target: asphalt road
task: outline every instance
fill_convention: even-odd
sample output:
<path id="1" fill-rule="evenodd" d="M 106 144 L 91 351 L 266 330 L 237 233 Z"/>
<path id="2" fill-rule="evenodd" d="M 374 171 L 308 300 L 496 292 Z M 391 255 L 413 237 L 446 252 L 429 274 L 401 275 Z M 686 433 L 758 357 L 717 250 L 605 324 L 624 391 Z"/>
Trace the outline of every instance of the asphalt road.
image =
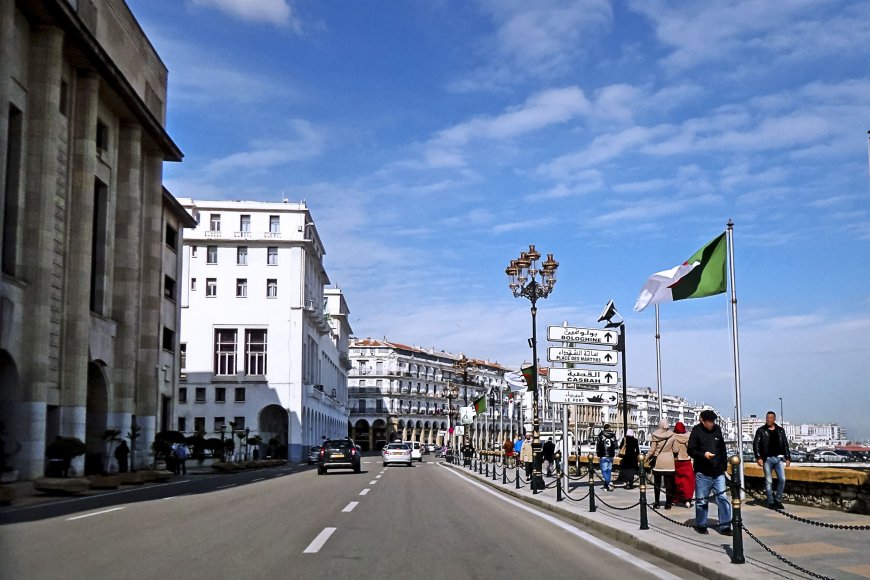
<path id="1" fill-rule="evenodd" d="M 179 482 L 0 513 L 0 580 L 24 579 L 265 578 L 378 577 L 481 578 L 529 576 L 545 578 L 691 578 L 696 577 L 669 564 L 592 535 L 568 523 L 491 490 L 431 460 L 413 467 L 382 467 L 378 458 L 365 458 L 363 473 L 335 472 L 321 477 L 308 468 L 284 468 L 217 476 L 195 476 Z"/>

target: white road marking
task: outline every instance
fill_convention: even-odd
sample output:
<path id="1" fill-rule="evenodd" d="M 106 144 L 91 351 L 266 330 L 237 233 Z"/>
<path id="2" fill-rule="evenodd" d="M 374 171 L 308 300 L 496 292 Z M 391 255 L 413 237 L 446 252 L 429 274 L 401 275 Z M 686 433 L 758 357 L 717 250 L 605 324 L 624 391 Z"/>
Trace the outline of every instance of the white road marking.
<path id="1" fill-rule="evenodd" d="M 66 518 L 66 521 L 71 521 L 90 517 L 107 513 L 125 509 L 122 505 L 121 507 L 117 507 L 103 510 L 87 514 Z"/>
<path id="2" fill-rule="evenodd" d="M 303 552 L 304 553 L 318 553 L 337 528 L 331 527 L 327 527 L 315 538 Z"/>
<path id="3" fill-rule="evenodd" d="M 364 496 L 368 494 L 370 490 L 370 488 L 365 488 L 367 489 L 363 489 L 359 494 L 360 496 Z"/>
<path id="4" fill-rule="evenodd" d="M 235 483 L 231 483 L 233 484 L 229 484 L 221 486 L 217 486 L 216 489 L 223 489 L 236 486 L 239 484 Z"/>
<path id="5" fill-rule="evenodd" d="M 348 513 L 352 512 L 355 507 L 360 503 L 358 502 L 349 502 L 349 504 L 341 511 L 344 513 Z"/>
<path id="6" fill-rule="evenodd" d="M 376 479 L 379 479 L 383 476 L 379 474 L 379 475 L 376 476 Z"/>
<path id="7" fill-rule="evenodd" d="M 265 479 L 266 478 L 260 477 L 258 478 L 254 478 L 252 481 L 252 482 L 261 481 Z"/>
<path id="8" fill-rule="evenodd" d="M 163 500 L 168 500 L 173 499 L 178 496 L 168 496 L 170 497 L 160 498 Z"/>
<path id="9" fill-rule="evenodd" d="M 370 481 L 370 485 L 373 485 L 377 483 L 377 479 Z"/>
<path id="10" fill-rule="evenodd" d="M 634 556 L 623 550 L 578 529 L 573 526 L 547 514 L 540 512 L 520 501 L 507 497 L 492 489 L 446 467 L 441 465 L 446 471 L 464 480 L 470 484 L 489 494 L 518 508 L 535 515 L 577 537 L 644 571 L 649 573 L 658 578 L 669 580 L 676 580 L 678 577 L 652 564 Z"/>

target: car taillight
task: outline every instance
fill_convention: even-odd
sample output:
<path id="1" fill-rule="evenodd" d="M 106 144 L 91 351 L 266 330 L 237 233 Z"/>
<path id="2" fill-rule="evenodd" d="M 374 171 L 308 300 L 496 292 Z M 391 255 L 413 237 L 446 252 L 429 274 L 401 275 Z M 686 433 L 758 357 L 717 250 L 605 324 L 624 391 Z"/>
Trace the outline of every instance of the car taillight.
<path id="1" fill-rule="evenodd" d="M 354 456 L 356 453 L 356 451 L 353 447 L 351 450 L 351 456 Z"/>
<path id="2" fill-rule="evenodd" d="M 323 448 L 321 448 L 319 452 L 319 455 L 322 456 L 325 454 L 325 449 Z"/>

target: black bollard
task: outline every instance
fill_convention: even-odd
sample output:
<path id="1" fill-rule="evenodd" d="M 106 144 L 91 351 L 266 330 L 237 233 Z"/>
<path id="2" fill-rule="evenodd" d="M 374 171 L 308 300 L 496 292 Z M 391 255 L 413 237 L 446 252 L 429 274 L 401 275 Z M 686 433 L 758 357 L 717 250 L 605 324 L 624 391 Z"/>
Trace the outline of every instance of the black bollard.
<path id="1" fill-rule="evenodd" d="M 644 464 L 647 457 L 643 454 L 638 455 L 640 482 L 639 481 L 640 499 L 640 530 L 649 530 L 647 509 L 646 486 L 645 474 L 644 469 Z"/>
<path id="2" fill-rule="evenodd" d="M 556 501 L 559 502 L 563 501 L 562 494 L 562 475 L 563 475 L 561 467 L 561 451 L 556 451 L 554 457 L 556 464 L 556 468 L 557 472 L 556 479 L 557 486 L 556 487 Z"/>
<path id="3" fill-rule="evenodd" d="M 504 464 L 502 470 L 502 484 L 505 485 L 507 484 L 506 473 L 507 468 L 507 464 Z"/>
<path id="4" fill-rule="evenodd" d="M 587 456 L 588 462 L 587 466 L 589 474 L 589 512 L 595 512 L 597 509 L 595 503 L 594 474 L 593 463 L 592 464 L 593 457 L 591 453 Z"/>
<path id="5" fill-rule="evenodd" d="M 486 461 L 485 459 L 485 475 L 488 479 L 489 475 L 489 461 Z"/>
<path id="6" fill-rule="evenodd" d="M 741 564 L 745 563 L 742 535 L 741 495 L 740 482 L 740 468 L 741 458 L 737 454 L 728 459 L 732 466 L 731 479 L 732 509 L 732 553 L 731 562 L 735 564 Z"/>
<path id="7" fill-rule="evenodd" d="M 517 462 L 515 466 L 515 485 L 516 489 L 520 489 L 521 487 L 519 462 Z"/>
<path id="8" fill-rule="evenodd" d="M 496 462 L 494 457 L 493 463 L 492 476 L 492 480 L 496 482 L 497 476 L 497 467 L 498 463 Z"/>

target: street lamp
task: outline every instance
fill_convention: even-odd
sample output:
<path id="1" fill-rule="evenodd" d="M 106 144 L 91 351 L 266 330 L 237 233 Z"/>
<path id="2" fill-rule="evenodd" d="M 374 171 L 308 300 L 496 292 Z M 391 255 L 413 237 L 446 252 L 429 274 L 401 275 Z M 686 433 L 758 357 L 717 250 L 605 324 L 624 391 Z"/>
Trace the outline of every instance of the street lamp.
<path id="1" fill-rule="evenodd" d="M 468 407 L 468 379 L 469 369 L 475 369 L 476 365 L 473 360 L 467 358 L 465 354 L 461 353 L 460 358 L 456 361 L 453 364 L 454 369 L 462 373 L 463 381 L 463 387 L 464 405 Z M 465 430 L 463 429 L 462 443 L 464 447 L 466 441 Z"/>
<path id="2" fill-rule="evenodd" d="M 448 433 L 450 436 L 451 443 L 455 443 L 454 437 L 452 436 L 451 429 L 452 429 L 451 422 L 451 418 L 453 414 L 452 404 L 452 400 L 458 396 L 459 390 L 457 386 L 454 383 L 450 382 L 442 389 L 438 396 L 448 399 L 448 410 L 447 414 L 448 418 Z M 455 450 L 455 444 L 451 444 L 451 448 Z"/>
<path id="3" fill-rule="evenodd" d="M 536 324 L 537 300 L 548 297 L 556 283 L 556 270 L 559 265 L 554 259 L 552 254 L 548 254 L 547 260 L 538 265 L 541 254 L 536 250 L 534 245 L 530 245 L 528 251 L 520 253 L 519 258 L 511 261 L 505 271 L 509 279 L 509 286 L 515 298 L 524 297 L 531 301 L 532 334 L 531 342 L 532 350 L 533 402 L 533 431 L 532 435 L 533 467 L 532 489 L 534 493 L 545 486 L 541 471 L 542 465 L 542 447 L 540 439 L 540 418 Z M 540 282 L 537 280 L 540 273 Z"/>

